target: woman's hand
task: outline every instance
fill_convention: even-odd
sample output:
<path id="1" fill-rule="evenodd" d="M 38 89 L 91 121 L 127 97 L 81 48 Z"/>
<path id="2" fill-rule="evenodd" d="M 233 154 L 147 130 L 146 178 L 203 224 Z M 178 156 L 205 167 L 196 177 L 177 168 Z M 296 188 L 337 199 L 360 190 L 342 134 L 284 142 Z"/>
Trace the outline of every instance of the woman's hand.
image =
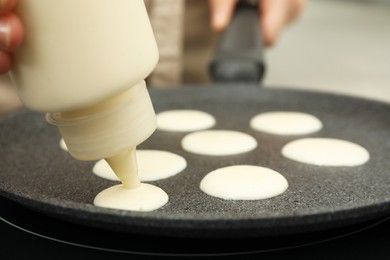
<path id="1" fill-rule="evenodd" d="M 18 48 L 21 43 L 23 39 L 23 26 L 19 18 L 13 11 L 16 4 L 17 0 L 0 0 L 0 74 L 4 74 L 11 68 L 12 64 L 12 51 Z"/>
<path id="2" fill-rule="evenodd" d="M 259 0 L 259 11 L 261 14 L 261 28 L 266 46 L 271 46 L 275 44 L 284 28 L 298 17 L 306 4 L 306 0 Z M 211 11 L 211 26 L 216 31 L 223 31 L 229 24 L 235 8 L 239 1 L 240 0 L 209 0 Z"/>

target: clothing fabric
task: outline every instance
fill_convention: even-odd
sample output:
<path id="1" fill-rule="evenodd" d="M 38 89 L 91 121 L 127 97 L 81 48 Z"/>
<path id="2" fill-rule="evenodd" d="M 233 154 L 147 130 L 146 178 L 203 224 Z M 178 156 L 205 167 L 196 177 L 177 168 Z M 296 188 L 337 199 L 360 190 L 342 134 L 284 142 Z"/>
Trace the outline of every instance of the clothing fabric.
<path id="1" fill-rule="evenodd" d="M 190 84 L 207 84 L 211 82 L 208 66 L 219 38 L 219 34 L 212 30 L 210 24 L 210 13 L 208 0 L 144 0 L 155 36 L 159 50 L 159 61 L 153 72 L 149 76 L 146 80 L 149 87 L 172 88 Z"/>

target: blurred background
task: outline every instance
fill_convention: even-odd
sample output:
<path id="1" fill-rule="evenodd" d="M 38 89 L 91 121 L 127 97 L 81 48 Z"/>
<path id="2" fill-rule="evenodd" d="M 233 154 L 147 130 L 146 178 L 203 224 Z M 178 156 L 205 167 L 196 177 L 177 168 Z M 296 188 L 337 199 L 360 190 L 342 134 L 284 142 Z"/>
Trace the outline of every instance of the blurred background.
<path id="1" fill-rule="evenodd" d="M 307 0 L 307 4 L 299 19 L 285 29 L 276 45 L 265 50 L 265 56 L 267 69 L 263 82 L 265 88 L 290 88 L 330 92 L 350 95 L 373 99 L 380 101 L 390 102 L 390 0 Z M 201 1 L 197 0 L 165 0 L 155 2 L 157 7 L 148 9 L 152 18 L 152 24 L 161 53 L 161 62 L 166 62 L 168 66 L 162 66 L 154 71 L 155 74 L 164 73 L 173 78 L 180 78 L 180 75 L 174 73 L 175 67 L 180 67 L 187 72 L 182 78 L 185 84 L 198 81 L 207 69 L 207 61 L 212 53 L 212 48 L 207 52 L 197 51 L 200 45 L 215 44 L 217 38 L 209 32 L 210 38 L 205 33 L 205 28 L 209 27 L 209 13 L 204 9 L 195 10 Z M 18 98 L 10 92 L 10 81 L 8 75 L 2 75 L 0 79 L 0 112 L 19 105 Z M 179 8 L 184 2 L 190 11 L 183 20 L 175 20 L 175 14 L 181 12 Z M 175 63 L 180 57 L 180 42 L 174 39 L 184 38 L 185 59 Z M 150 86 L 159 86 L 159 81 L 151 81 Z M 186 28 L 183 36 L 179 33 L 182 25 Z M 200 67 L 202 71 L 194 69 L 194 65 Z M 147 6 L 153 1 L 145 0 Z M 155 19 L 154 11 L 160 14 Z M 203 5 L 208 3 L 204 0 Z M 171 87 L 177 85 L 172 83 Z"/>
<path id="2" fill-rule="evenodd" d="M 308 0 L 306 8 L 297 22 L 286 28 L 277 45 L 266 51 L 266 61 L 268 69 L 264 79 L 265 87 L 276 87 L 306 89 L 311 89 L 365 97 L 377 100 L 390 102 L 390 0 Z"/>

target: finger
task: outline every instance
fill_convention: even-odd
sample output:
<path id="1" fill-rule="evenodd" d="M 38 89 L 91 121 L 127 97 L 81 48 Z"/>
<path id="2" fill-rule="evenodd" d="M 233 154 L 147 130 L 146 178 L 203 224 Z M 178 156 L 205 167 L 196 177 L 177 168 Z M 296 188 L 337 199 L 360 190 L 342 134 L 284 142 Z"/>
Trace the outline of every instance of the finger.
<path id="1" fill-rule="evenodd" d="M 15 0 L 0 0 L 0 15 L 10 12 L 15 6 L 17 1 Z"/>
<path id="2" fill-rule="evenodd" d="M 295 20 L 299 17 L 306 4 L 307 0 L 293 0 L 290 6 L 290 11 L 288 19 L 288 21 L 286 22 L 290 23 Z"/>
<path id="3" fill-rule="evenodd" d="M 285 22 L 286 8 L 285 4 L 282 3 L 278 0 L 263 0 L 260 7 L 262 15 L 261 24 L 262 29 L 265 43 L 268 47 L 274 45 L 277 40 L 281 30 Z"/>
<path id="4" fill-rule="evenodd" d="M 283 0 L 263 0 L 261 6 L 260 5 L 262 16 L 261 25 L 266 46 L 271 46 L 276 43 L 284 27 L 290 23 L 298 17 L 304 5 L 305 0 L 291 0 L 287 1 Z"/>
<path id="5" fill-rule="evenodd" d="M 210 3 L 211 15 L 211 26 L 213 30 L 218 31 L 216 32 L 222 31 L 227 27 L 230 22 L 232 18 L 233 13 L 238 1 L 239 0 L 210 0 L 209 3 Z"/>
<path id="6" fill-rule="evenodd" d="M 13 13 L 9 13 L 4 15 L 0 18 L 0 49 L 7 51 L 12 51 L 16 49 L 21 43 L 23 39 L 24 31 L 22 24 L 19 18 Z"/>
<path id="7" fill-rule="evenodd" d="M 12 65 L 12 61 L 9 53 L 8 53 L 4 51 L 0 51 L 0 74 L 4 74 L 5 73 L 10 69 Z"/>

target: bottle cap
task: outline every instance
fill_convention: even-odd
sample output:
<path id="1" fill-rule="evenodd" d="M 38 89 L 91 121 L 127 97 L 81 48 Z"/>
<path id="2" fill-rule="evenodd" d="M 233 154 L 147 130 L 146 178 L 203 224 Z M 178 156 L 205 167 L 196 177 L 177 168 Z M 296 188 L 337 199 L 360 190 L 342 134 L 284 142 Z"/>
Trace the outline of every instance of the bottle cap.
<path id="1" fill-rule="evenodd" d="M 113 156 L 120 152 L 130 148 L 134 148 L 152 135 L 156 128 L 156 115 L 144 80 L 120 94 L 93 106 L 76 111 L 60 113 L 46 113 L 46 119 L 49 123 L 57 126 L 67 146 L 69 153 L 78 160 L 97 160 Z"/>

